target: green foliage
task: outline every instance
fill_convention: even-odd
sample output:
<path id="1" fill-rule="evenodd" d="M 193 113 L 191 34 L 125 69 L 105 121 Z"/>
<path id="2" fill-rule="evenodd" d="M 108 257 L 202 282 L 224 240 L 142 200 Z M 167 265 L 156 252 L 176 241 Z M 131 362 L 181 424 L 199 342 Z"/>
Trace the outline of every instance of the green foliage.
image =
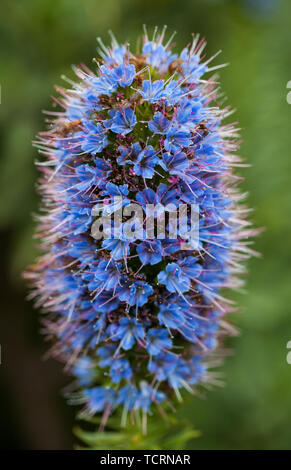
<path id="1" fill-rule="evenodd" d="M 126 427 L 120 428 L 120 417 L 111 417 L 108 422 L 106 431 L 87 431 L 79 427 L 75 428 L 75 434 L 82 444 L 76 448 L 80 449 L 101 450 L 167 450 L 184 449 L 189 441 L 199 436 L 199 432 L 195 430 L 187 420 L 178 420 L 172 416 L 166 421 L 160 417 L 150 417 L 147 427 L 147 433 L 143 433 L 139 424 L 133 424 L 128 421 Z M 95 426 L 97 426 L 98 420 L 94 420 Z"/>

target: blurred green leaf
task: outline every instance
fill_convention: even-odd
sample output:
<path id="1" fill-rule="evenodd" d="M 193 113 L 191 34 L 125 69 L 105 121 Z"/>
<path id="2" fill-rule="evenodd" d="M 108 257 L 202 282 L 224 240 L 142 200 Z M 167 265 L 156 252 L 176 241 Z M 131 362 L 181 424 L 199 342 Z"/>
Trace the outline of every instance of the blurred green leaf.
<path id="1" fill-rule="evenodd" d="M 120 418 L 113 417 L 109 419 L 107 426 L 109 430 L 104 432 L 96 431 L 86 431 L 79 427 L 75 429 L 75 434 L 78 439 L 85 444 L 87 449 L 96 450 L 150 450 L 183 449 L 190 440 L 199 436 L 201 434 L 193 428 L 188 421 L 184 420 L 178 421 L 176 418 L 170 417 L 167 423 L 162 418 L 151 416 L 148 422 L 146 435 L 142 433 L 140 426 L 128 423 L 125 428 L 120 428 Z"/>

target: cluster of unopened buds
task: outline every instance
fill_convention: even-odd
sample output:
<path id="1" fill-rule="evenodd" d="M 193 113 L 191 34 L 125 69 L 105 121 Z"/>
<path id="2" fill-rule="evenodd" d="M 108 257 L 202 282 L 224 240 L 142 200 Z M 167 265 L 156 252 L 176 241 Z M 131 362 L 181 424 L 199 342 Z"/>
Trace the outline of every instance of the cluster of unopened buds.
<path id="1" fill-rule="evenodd" d="M 244 270 L 240 263 L 252 254 L 248 239 L 253 233 L 246 218 L 248 212 L 237 186 L 241 179 L 233 173 L 233 167 L 240 165 L 240 158 L 233 153 L 238 148 L 238 134 L 234 124 L 223 124 L 222 120 L 231 114 L 230 108 L 221 106 L 222 99 L 217 86 L 216 66 L 209 66 L 212 59 L 204 60 L 205 41 L 196 37 L 179 55 L 173 52 L 172 37 L 165 43 L 165 29 L 159 34 L 156 30 L 151 40 L 144 33 L 142 50 L 136 55 L 131 53 L 128 45 L 119 45 L 112 35 L 112 47 L 106 47 L 100 39 L 100 59 L 96 60 L 97 69 L 94 73 L 84 65 L 75 68 L 77 82 L 69 81 L 71 89 L 57 88 L 59 95 L 55 100 L 62 110 L 49 112 L 49 129 L 40 134 L 36 143 L 43 158 L 38 163 L 41 174 L 39 185 L 42 202 L 38 233 L 43 254 L 26 273 L 34 285 L 33 295 L 46 314 L 44 322 L 46 332 L 53 341 L 52 353 L 58 356 L 77 379 L 71 399 L 76 403 L 84 403 L 84 414 L 103 413 L 102 427 L 113 412 L 121 412 L 124 425 L 128 414 L 139 416 L 141 411 L 144 428 L 147 414 L 157 408 L 163 415 L 174 399 L 182 400 L 183 389 L 193 393 L 199 388 L 220 382 L 212 369 L 220 355 L 221 339 L 234 330 L 223 318 L 234 310 L 233 303 L 222 296 L 221 289 L 241 287 L 239 276 Z M 170 236 L 169 204 L 173 207 L 196 205 L 198 217 L 198 237 L 190 238 L 191 210 L 184 213 L 184 224 L 189 230 L 177 231 L 177 237 Z M 113 217 L 122 210 L 117 237 L 108 229 L 102 237 L 96 235 L 96 223 L 101 231 L 100 216 Z M 131 203 L 137 204 L 146 217 L 138 225 L 126 209 Z M 152 214 L 152 234 L 149 239 L 145 230 L 147 205 L 156 206 Z M 163 237 L 155 236 L 155 229 L 163 216 L 165 230 Z M 119 204 L 112 203 L 118 197 Z"/>

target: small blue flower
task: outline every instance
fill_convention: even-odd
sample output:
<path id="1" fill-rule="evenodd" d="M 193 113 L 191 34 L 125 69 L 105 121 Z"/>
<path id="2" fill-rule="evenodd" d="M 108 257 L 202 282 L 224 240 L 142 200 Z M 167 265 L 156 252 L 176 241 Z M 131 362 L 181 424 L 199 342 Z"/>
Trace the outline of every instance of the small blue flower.
<path id="1" fill-rule="evenodd" d="M 111 290 L 107 291 L 104 291 L 98 294 L 97 296 L 91 304 L 93 308 L 92 314 L 96 317 L 95 312 L 104 313 L 108 313 L 114 310 L 118 307 L 119 303 L 118 299 L 116 298 L 115 293 Z M 105 321 L 104 317 L 101 317 L 101 323 L 102 327 L 105 323 Z M 96 325 L 96 329 L 97 327 L 99 325 Z"/>
<path id="2" fill-rule="evenodd" d="M 123 405 L 126 409 L 127 410 L 131 410 L 135 408 L 139 397 L 139 393 L 134 385 L 130 384 L 127 384 L 119 390 L 119 392 L 117 400 L 117 404 Z"/>
<path id="3" fill-rule="evenodd" d="M 111 130 L 112 131 L 119 134 L 119 133 L 125 135 L 131 132 L 137 121 L 133 110 L 129 107 L 128 107 L 123 110 L 110 111 L 109 113 L 111 117 L 111 119 L 109 122 L 109 126 Z"/>
<path id="4" fill-rule="evenodd" d="M 108 182 L 100 195 L 105 196 L 110 196 L 110 200 L 106 198 L 106 202 L 102 208 L 102 215 L 109 216 L 114 213 L 119 211 L 121 208 L 126 206 L 130 204 L 130 200 L 126 197 L 129 192 L 127 184 L 123 185 L 118 185 Z M 122 236 L 123 231 L 121 226 L 119 232 Z M 106 235 L 111 238 L 111 227 L 110 232 Z M 108 227 L 104 227 L 104 232 L 108 231 Z M 100 208 L 99 203 L 94 207 Z M 93 212 L 95 209 L 93 207 Z"/>
<path id="5" fill-rule="evenodd" d="M 156 155 L 156 152 L 152 146 L 147 146 L 143 151 L 138 154 L 137 160 L 134 164 L 134 172 L 138 175 L 143 176 L 141 177 L 151 179 L 155 173 L 154 168 L 157 163 L 159 163 L 159 159 Z"/>
<path id="6" fill-rule="evenodd" d="M 164 144 L 165 149 L 169 152 L 177 152 L 181 150 L 181 149 L 185 147 L 189 147 L 191 143 L 190 136 L 189 132 L 179 129 L 175 127 L 171 127 L 166 136 L 166 138 Z"/>
<path id="7" fill-rule="evenodd" d="M 88 266 L 92 261 L 95 257 L 95 251 L 91 244 L 87 241 L 85 240 L 81 240 L 83 241 L 75 241 L 69 245 L 68 250 L 68 255 L 72 257 L 73 258 L 77 259 L 82 269 Z"/>
<path id="8" fill-rule="evenodd" d="M 140 145 L 138 143 L 134 143 L 133 145 L 129 147 L 123 146 L 119 146 L 118 149 L 121 155 L 117 158 L 117 161 L 119 165 L 133 164 L 134 161 L 136 161 L 137 157 L 142 150 Z"/>
<path id="9" fill-rule="evenodd" d="M 130 289 L 129 293 L 128 300 L 127 299 L 128 304 L 132 306 L 135 305 L 139 307 L 143 306 L 147 301 L 148 297 L 153 293 L 153 288 L 148 284 L 144 282 L 139 281 L 134 283 L 133 283 Z"/>
<path id="10" fill-rule="evenodd" d="M 157 80 L 153 82 L 150 81 L 152 80 L 143 80 L 142 90 L 138 90 L 138 91 L 144 99 L 151 103 L 155 103 L 162 99 L 166 96 L 164 89 L 164 81 L 162 80 Z"/>
<path id="11" fill-rule="evenodd" d="M 165 86 L 165 91 L 166 103 L 168 106 L 175 105 L 181 100 L 181 98 L 185 93 L 185 89 L 181 88 L 178 83 L 174 79 Z"/>
<path id="12" fill-rule="evenodd" d="M 108 141 L 106 135 L 106 131 L 99 122 L 95 125 L 91 120 L 86 126 L 85 132 L 79 134 L 81 141 L 81 147 L 83 151 L 87 153 L 91 153 L 92 155 L 96 155 L 96 153 L 100 153 L 108 144 Z"/>
<path id="13" fill-rule="evenodd" d="M 100 67 L 100 77 L 95 77 L 91 80 L 94 91 L 95 92 L 97 96 L 102 94 L 109 95 L 116 91 L 118 84 L 117 86 L 117 81 L 113 74 L 113 73 L 112 69 L 108 68 L 108 67 L 104 65 Z"/>
<path id="14" fill-rule="evenodd" d="M 94 365 L 89 357 L 84 357 L 79 359 L 75 365 L 74 365 L 73 370 L 74 376 L 75 374 L 79 382 L 82 387 L 87 387 L 91 385 L 93 383 L 95 375 L 95 372 L 93 368 Z"/>
<path id="15" fill-rule="evenodd" d="M 160 308 L 158 315 L 159 322 L 161 325 L 165 325 L 168 329 L 175 329 L 179 330 L 180 327 L 185 324 L 185 318 L 183 312 L 179 306 L 175 304 L 168 304 L 164 305 L 161 305 Z"/>
<path id="16" fill-rule="evenodd" d="M 179 57 L 182 59 L 182 69 L 184 74 L 187 78 L 187 83 L 197 83 L 201 76 L 207 72 L 207 66 L 200 62 L 200 56 L 195 54 L 191 54 L 191 53 L 188 47 L 183 49 Z"/>
<path id="17" fill-rule="evenodd" d="M 130 366 L 128 361 L 125 359 L 115 359 L 110 369 L 110 377 L 114 383 L 118 383 L 123 379 L 129 380 L 132 376 L 132 370 Z"/>
<path id="18" fill-rule="evenodd" d="M 203 343 L 206 348 L 210 350 L 211 349 L 217 348 L 216 347 L 218 343 L 216 338 L 210 336 L 206 338 Z"/>
<path id="19" fill-rule="evenodd" d="M 75 171 L 77 177 L 80 182 L 71 186 L 76 189 L 85 193 L 91 188 L 94 187 L 101 186 L 110 171 L 110 167 L 105 165 L 102 166 L 102 168 L 98 167 L 98 161 L 99 159 L 95 159 L 96 166 L 91 166 L 87 164 L 79 165 L 77 166 Z M 104 161 L 100 159 L 102 163 L 106 163 Z"/>
<path id="20" fill-rule="evenodd" d="M 74 121 L 81 120 L 87 113 L 86 114 L 86 109 L 84 107 L 80 106 L 79 98 L 75 97 L 70 97 L 68 105 L 68 107 L 66 110 L 66 115 L 68 119 L 72 122 Z"/>
<path id="21" fill-rule="evenodd" d="M 94 277 L 94 281 L 89 284 L 90 289 L 95 290 L 109 290 L 113 289 L 115 291 L 116 287 L 120 284 L 121 275 L 120 271 L 121 267 L 120 263 L 113 262 L 109 262 L 104 259 L 97 264 L 95 273 Z"/>
<path id="22" fill-rule="evenodd" d="M 123 64 L 124 62 L 126 51 L 126 46 L 124 45 L 118 45 L 116 41 L 115 41 L 110 52 L 110 56 L 106 55 L 104 55 L 101 50 L 100 52 L 104 59 L 106 63 L 107 64 L 112 65 L 119 64 Z"/>
<path id="23" fill-rule="evenodd" d="M 151 356 L 155 356 L 163 351 L 172 347 L 172 342 L 168 335 L 168 332 L 164 329 L 159 329 L 153 328 L 148 330 L 147 335 L 147 345 L 146 347 L 148 351 Z"/>
<path id="24" fill-rule="evenodd" d="M 151 373 L 155 374 L 155 378 L 159 381 L 163 381 L 166 380 L 171 371 L 174 370 L 176 363 L 178 359 L 176 355 L 166 352 L 162 352 L 151 359 L 148 364 L 148 369 Z"/>
<path id="25" fill-rule="evenodd" d="M 110 163 L 101 158 L 98 157 L 94 159 L 95 169 L 97 173 L 98 171 L 98 177 L 99 179 L 103 179 L 107 177 L 109 175 L 111 168 L 111 167 Z"/>
<path id="26" fill-rule="evenodd" d="M 173 154 L 169 152 L 166 152 L 163 154 L 161 166 L 172 175 L 179 175 L 183 176 L 183 171 L 188 168 L 189 164 L 189 160 L 184 152 L 177 152 Z"/>
<path id="27" fill-rule="evenodd" d="M 141 408 L 144 412 L 148 412 L 153 402 L 156 403 L 160 403 L 166 399 L 165 394 L 156 390 L 152 387 L 147 383 L 147 382 L 143 381 L 140 384 L 140 393 L 138 399 L 136 403 L 136 408 Z"/>
<path id="28" fill-rule="evenodd" d="M 138 193 L 136 196 L 136 200 L 143 206 L 144 210 L 148 204 L 158 204 L 160 201 L 159 193 L 154 191 L 152 188 L 146 188 Z"/>
<path id="29" fill-rule="evenodd" d="M 99 412 L 105 410 L 108 406 L 110 407 L 114 405 L 116 395 L 115 391 L 109 388 L 100 387 L 96 387 L 91 389 L 85 389 L 84 394 L 88 402 L 88 407 L 95 412 Z"/>
<path id="30" fill-rule="evenodd" d="M 143 54 L 145 54 L 147 58 L 147 62 L 153 67 L 155 67 L 162 72 L 167 70 L 170 63 L 177 58 L 177 54 L 173 54 L 168 50 L 161 44 L 157 44 L 153 41 L 149 41 L 143 45 Z"/>
<path id="31" fill-rule="evenodd" d="M 85 191 L 89 190 L 92 186 L 97 185 L 98 182 L 99 184 L 99 179 L 96 174 L 95 169 L 89 165 L 85 164 L 86 165 L 79 165 L 76 169 L 76 175 L 80 181 L 81 182 L 74 185 L 73 186 L 73 187 L 81 191 Z"/>
<path id="32" fill-rule="evenodd" d="M 190 281 L 188 277 L 184 276 L 181 269 L 177 263 L 169 263 L 167 266 L 165 271 L 161 271 L 158 275 L 158 282 L 165 285 L 168 291 L 173 293 L 177 292 L 179 293 L 183 293 L 189 290 L 190 286 Z"/>
<path id="33" fill-rule="evenodd" d="M 189 126 L 191 124 L 192 120 L 192 116 L 193 104 L 188 99 L 184 98 L 179 104 L 179 106 L 174 116 L 174 121 L 176 125 L 185 125 Z M 196 113 L 197 115 L 197 110 Z"/>
<path id="34" fill-rule="evenodd" d="M 130 64 L 129 65 L 121 64 L 113 71 L 112 75 L 121 87 L 126 87 L 131 85 L 135 77 L 136 72 L 135 69 L 134 65 Z"/>
<path id="35" fill-rule="evenodd" d="M 112 238 L 105 239 L 102 243 L 102 247 L 110 251 L 111 255 L 114 260 L 119 260 L 124 259 L 129 255 L 130 249 L 130 240 L 122 239 L 120 235 L 120 238 L 116 239 Z"/>
<path id="36" fill-rule="evenodd" d="M 115 345 L 111 344 L 106 345 L 98 348 L 97 351 L 98 355 L 100 359 L 99 364 L 101 368 L 109 367 L 111 366 L 114 360 L 114 356 L 116 349 Z"/>
<path id="37" fill-rule="evenodd" d="M 165 115 L 160 112 L 156 112 L 152 120 L 148 122 L 148 126 L 150 130 L 154 133 L 159 134 L 165 134 L 167 133 L 169 129 L 171 124 L 170 120 L 165 117 Z"/>
<path id="38" fill-rule="evenodd" d="M 105 190 L 102 191 L 102 195 L 119 196 L 127 196 L 129 192 L 127 184 L 123 185 L 117 185 L 110 182 L 108 182 L 105 187 Z"/>
<path id="39" fill-rule="evenodd" d="M 192 358 L 192 359 L 189 365 L 191 370 L 190 374 L 191 374 L 189 381 L 190 384 L 195 385 L 202 381 L 206 379 L 207 368 L 205 364 L 201 363 L 201 356 L 197 356 Z"/>
<path id="40" fill-rule="evenodd" d="M 182 274 L 190 279 L 197 279 L 200 275 L 202 270 L 201 265 L 197 263 L 198 259 L 192 256 L 189 256 L 180 261 L 179 259 L 178 264 L 181 269 L 182 273 Z"/>
<path id="41" fill-rule="evenodd" d="M 135 319 L 130 319 L 125 317 L 120 319 L 119 324 L 116 329 L 115 333 L 112 339 L 115 341 L 120 339 L 120 347 L 125 350 L 130 350 L 137 340 L 138 344 L 145 336 L 145 332 L 143 328 L 139 322 Z"/>
<path id="42" fill-rule="evenodd" d="M 144 241 L 139 244 L 136 249 L 137 252 L 142 264 L 146 265 L 147 264 L 154 265 L 158 263 L 162 260 L 162 246 L 160 241 L 158 240 L 147 240 L 149 241 Z"/>
<path id="43" fill-rule="evenodd" d="M 90 208 L 86 207 L 78 207 L 68 215 L 65 211 L 64 214 L 64 221 L 67 220 L 68 224 L 68 233 L 71 233 L 76 236 L 87 231 L 91 225 L 93 218 L 92 219 Z"/>
<path id="44" fill-rule="evenodd" d="M 167 371 L 166 370 L 167 375 L 167 379 L 170 386 L 177 391 L 180 388 L 186 386 L 183 384 L 187 383 L 190 377 L 190 369 L 189 367 L 184 360 L 179 358 L 174 365 L 174 367 Z"/>

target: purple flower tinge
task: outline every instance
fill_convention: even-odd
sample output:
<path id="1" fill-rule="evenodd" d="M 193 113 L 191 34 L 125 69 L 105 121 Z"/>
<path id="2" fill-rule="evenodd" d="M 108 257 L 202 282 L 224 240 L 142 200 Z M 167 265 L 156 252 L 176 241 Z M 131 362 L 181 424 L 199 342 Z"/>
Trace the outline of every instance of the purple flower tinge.
<path id="1" fill-rule="evenodd" d="M 114 40 L 111 48 L 105 48 L 101 64 L 94 73 L 83 65 L 76 69 L 78 83 L 59 98 L 65 112 L 56 112 L 54 121 L 48 131 L 39 135 L 39 148 L 43 159 L 39 186 L 42 198 L 38 234 L 42 241 L 43 254 L 25 274 L 33 283 L 35 297 L 46 313 L 45 326 L 48 336 L 55 339 L 54 350 L 68 365 L 76 379 L 88 412 L 92 414 L 101 412 L 107 417 L 118 407 L 150 413 L 155 406 L 166 407 L 165 402 L 176 397 L 181 400 L 183 391 L 216 381 L 208 366 L 212 351 L 221 346 L 221 338 L 232 331 L 224 317 L 235 309 L 220 290 L 241 286 L 239 262 L 254 253 L 249 246 L 249 237 L 255 234 L 245 219 L 247 213 L 232 168 L 241 160 L 233 153 L 237 150 L 238 135 L 234 125 L 222 123 L 230 108 L 219 108 L 215 100 L 221 93 L 214 88 L 218 78 L 211 75 L 210 61 L 202 63 L 201 54 L 205 44 L 197 38 L 179 54 L 173 53 L 170 44 L 164 45 L 164 31 L 150 40 L 145 34 L 142 54 L 136 57 Z M 145 215 L 148 204 L 154 205 L 153 226 L 162 220 L 164 206 L 168 216 L 178 204 L 199 206 L 199 245 L 186 250 L 181 230 L 176 238 L 168 236 L 173 223 L 166 218 L 166 238 L 147 237 L 143 220 L 141 234 L 128 239 L 125 231 L 131 227 L 130 213 L 120 218 L 119 225 L 122 230 L 112 236 L 111 221 L 104 231 L 106 236 L 100 239 L 95 236 L 99 213 L 113 217 L 134 202 Z"/>

